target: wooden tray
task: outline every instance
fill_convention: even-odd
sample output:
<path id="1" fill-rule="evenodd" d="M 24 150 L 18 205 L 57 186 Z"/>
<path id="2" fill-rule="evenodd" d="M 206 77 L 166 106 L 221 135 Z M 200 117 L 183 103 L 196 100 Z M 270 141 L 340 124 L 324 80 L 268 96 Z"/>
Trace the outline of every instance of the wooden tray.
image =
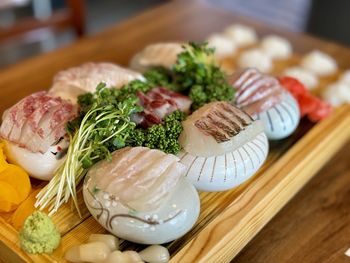
<path id="1" fill-rule="evenodd" d="M 350 137 L 350 105 L 338 108 L 331 117 L 316 125 L 303 121 L 296 132 L 288 139 L 271 144 L 271 151 L 265 164 L 253 178 L 236 189 L 220 193 L 200 193 L 201 201 L 201 212 L 199 220 L 191 231 L 180 239 L 168 244 L 172 257 L 171 262 L 229 262 L 245 245 L 298 191 L 332 156 Z M 23 63 L 14 68 L 0 73 L 1 101 L 1 110 L 9 106 L 21 97 L 49 85 L 51 81 L 52 74 L 60 69 L 91 60 L 110 60 L 125 63 L 132 53 L 148 42 L 172 39 L 190 39 L 190 32 L 197 32 L 194 39 L 203 39 L 211 33 L 220 31 L 224 25 L 241 20 L 195 1 L 185 6 L 181 1 L 175 1 L 131 20 L 94 38 L 82 41 L 65 49 Z M 62 258 L 67 248 L 74 244 L 79 244 L 86 241 L 90 233 L 104 233 L 105 231 L 89 214 L 80 197 L 83 219 L 79 218 L 69 205 L 64 206 L 53 218 L 63 236 L 60 247 L 51 255 L 28 255 L 19 248 L 18 232 L 0 216 L 0 256 L 8 262 L 65 262 Z M 121 58 L 110 53 L 119 44 L 117 36 L 123 33 L 130 41 L 136 41 L 132 48 L 127 49 L 127 40 L 124 45 L 126 52 Z M 174 31 L 172 35 L 166 32 L 160 37 L 148 38 L 150 33 L 176 25 L 184 29 Z M 137 25 L 144 25 L 143 42 L 138 41 L 130 28 L 136 28 Z M 16 83 L 16 76 L 27 77 L 30 88 L 24 91 L 21 85 Z M 122 242 L 122 249 L 142 249 L 138 245 Z M 147 23 L 151 17 L 158 17 L 157 25 Z M 47 70 L 39 78 L 35 73 L 38 68 Z M 4 100 L 5 96 L 10 93 L 9 84 L 15 94 Z M 270 32 L 268 28 L 262 30 L 260 25 L 252 23 L 263 32 Z M 177 15 L 166 15 L 174 11 Z M 349 50 L 342 58 L 350 55 Z M 202 26 L 208 26 L 203 31 Z M 158 23 L 162 25 L 159 29 Z M 56 65 L 51 63 L 57 61 Z"/>
<path id="2" fill-rule="evenodd" d="M 168 245 L 172 257 L 171 262 L 229 262 L 245 245 L 294 195 L 322 166 L 344 143 L 350 136 L 349 130 L 350 124 L 350 106 L 344 106 L 339 109 L 328 119 L 312 127 L 310 123 L 303 123 L 298 130 L 291 138 L 271 145 L 271 151 L 265 164 L 254 177 L 243 185 L 233 190 L 220 193 L 201 193 L 201 212 L 200 217 L 194 228 L 184 237 L 173 242 Z M 60 230 L 63 237 L 61 246 L 51 255 L 28 255 L 19 248 L 18 235 L 17 231 L 3 219 L 0 217 L 0 240 L 24 261 L 37 263 L 44 262 L 65 262 L 63 258 L 64 252 L 69 246 L 86 241 L 90 233 L 105 233 L 104 229 L 89 215 L 84 206 L 83 213 L 83 219 L 79 219 L 76 213 L 70 211 L 70 206 L 65 206 L 53 218 Z M 123 241 L 122 249 L 139 249 L 143 247 Z M 9 254 L 7 258 L 15 258 Z"/>

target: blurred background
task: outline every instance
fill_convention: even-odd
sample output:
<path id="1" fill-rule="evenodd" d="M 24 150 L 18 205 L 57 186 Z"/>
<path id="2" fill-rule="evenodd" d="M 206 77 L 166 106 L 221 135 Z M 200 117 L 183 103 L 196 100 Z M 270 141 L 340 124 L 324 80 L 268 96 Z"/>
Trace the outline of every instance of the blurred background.
<path id="1" fill-rule="evenodd" d="M 0 0 L 0 69 L 8 66 L 26 58 L 55 49 L 72 42 L 85 35 L 92 35 L 115 23 L 119 22 L 144 10 L 171 0 Z M 349 12 L 350 0 L 222 0 L 204 0 L 215 6 L 224 8 L 234 13 L 247 16 L 268 24 L 276 25 L 290 31 L 307 32 L 316 36 L 346 44 L 350 44 L 350 31 L 348 27 L 350 20 Z"/>

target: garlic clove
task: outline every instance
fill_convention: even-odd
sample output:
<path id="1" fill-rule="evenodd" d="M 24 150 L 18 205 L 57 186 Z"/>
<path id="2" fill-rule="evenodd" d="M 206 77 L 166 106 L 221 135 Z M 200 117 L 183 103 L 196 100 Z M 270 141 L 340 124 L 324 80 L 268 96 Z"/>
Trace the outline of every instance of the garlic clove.
<path id="1" fill-rule="evenodd" d="M 91 242 L 93 243 L 82 244 L 78 246 L 70 247 L 72 248 L 68 249 L 65 255 L 65 259 L 71 262 L 100 262 L 106 259 L 107 257 L 110 253 L 111 252 L 109 248 L 105 243 L 101 242 Z"/>
<path id="2" fill-rule="evenodd" d="M 80 246 L 73 246 L 68 249 L 65 254 L 65 259 L 70 262 L 84 262 L 81 260 L 80 253 Z"/>
<path id="3" fill-rule="evenodd" d="M 123 251 L 123 254 L 127 256 L 128 256 L 129 259 L 131 263 L 142 261 L 142 259 L 139 254 L 135 251 L 127 250 L 128 251 Z"/>
<path id="4" fill-rule="evenodd" d="M 128 255 L 118 250 L 116 250 L 109 254 L 107 257 L 102 263 L 132 263 L 134 262 L 130 260 Z"/>
<path id="5" fill-rule="evenodd" d="M 106 244 L 109 247 L 110 251 L 114 251 L 119 249 L 119 242 L 118 238 L 112 235 L 108 234 L 91 234 L 88 241 L 91 242 L 102 242 Z"/>
<path id="6" fill-rule="evenodd" d="M 143 260 L 150 263 L 165 263 L 169 261 L 170 257 L 168 249 L 162 246 L 158 245 L 152 245 L 141 251 L 139 254 L 142 259 Z"/>

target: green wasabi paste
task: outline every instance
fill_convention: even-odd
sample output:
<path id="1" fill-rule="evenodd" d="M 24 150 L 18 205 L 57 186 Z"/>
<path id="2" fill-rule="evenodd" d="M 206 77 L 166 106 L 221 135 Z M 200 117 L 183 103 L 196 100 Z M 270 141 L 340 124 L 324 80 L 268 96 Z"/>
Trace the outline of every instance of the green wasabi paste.
<path id="1" fill-rule="evenodd" d="M 21 248 L 28 253 L 32 254 L 51 253 L 57 248 L 60 242 L 60 235 L 58 231 L 52 221 L 48 215 L 40 211 L 36 211 L 26 219 L 22 228 L 20 232 L 20 240 Z"/>

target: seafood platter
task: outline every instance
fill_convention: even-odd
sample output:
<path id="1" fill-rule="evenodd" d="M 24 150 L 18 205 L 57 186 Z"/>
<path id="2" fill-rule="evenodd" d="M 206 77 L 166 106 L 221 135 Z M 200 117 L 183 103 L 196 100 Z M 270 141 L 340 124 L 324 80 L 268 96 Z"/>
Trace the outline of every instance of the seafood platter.
<path id="1" fill-rule="evenodd" d="M 336 135 L 339 141 L 327 149 L 330 156 L 348 136 L 342 130 L 350 125 L 349 109 L 350 97 L 350 72 L 339 68 L 335 59 L 321 51 L 315 50 L 303 56 L 295 54 L 289 41 L 277 35 L 268 35 L 259 40 L 253 28 L 235 24 L 218 33 L 213 34 L 201 43 L 173 42 L 156 43 L 146 46 L 132 57 L 128 68 L 109 62 L 89 62 L 62 70 L 55 75 L 49 89 L 28 95 L 3 112 L 0 130 L 0 240 L 13 250 L 25 262 L 94 262 L 99 263 L 122 262 L 221 262 L 219 253 L 235 255 L 259 230 L 252 221 L 257 221 L 260 228 L 286 203 L 296 191 L 295 180 L 307 181 L 327 157 L 319 153 Z M 207 250 L 203 257 L 197 255 Z M 217 242 L 210 242 L 212 235 Z"/>

